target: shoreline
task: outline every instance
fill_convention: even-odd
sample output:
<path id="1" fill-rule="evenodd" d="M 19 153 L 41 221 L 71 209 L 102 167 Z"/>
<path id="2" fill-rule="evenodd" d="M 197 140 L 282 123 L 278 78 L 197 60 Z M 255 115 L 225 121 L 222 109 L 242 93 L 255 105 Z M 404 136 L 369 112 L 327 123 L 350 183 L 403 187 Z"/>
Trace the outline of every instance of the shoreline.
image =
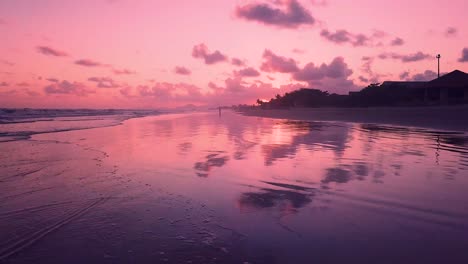
<path id="1" fill-rule="evenodd" d="M 468 132 L 468 104 L 461 106 L 446 106 L 424 107 L 380 107 L 358 108 L 301 108 L 279 109 L 251 109 L 239 111 L 242 115 L 281 119 L 285 119 L 309 121 L 332 121 L 358 123 L 366 123 L 420 128 L 441 130 L 446 131 Z"/>

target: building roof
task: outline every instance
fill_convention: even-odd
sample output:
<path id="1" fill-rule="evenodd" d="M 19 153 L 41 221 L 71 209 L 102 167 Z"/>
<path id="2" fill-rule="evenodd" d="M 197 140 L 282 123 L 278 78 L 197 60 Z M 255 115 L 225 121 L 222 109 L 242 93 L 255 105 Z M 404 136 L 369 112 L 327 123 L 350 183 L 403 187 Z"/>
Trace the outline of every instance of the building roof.
<path id="1" fill-rule="evenodd" d="M 431 81 L 427 83 L 428 87 L 464 87 L 468 86 L 468 74 L 459 70 L 455 70 L 451 72 Z"/>

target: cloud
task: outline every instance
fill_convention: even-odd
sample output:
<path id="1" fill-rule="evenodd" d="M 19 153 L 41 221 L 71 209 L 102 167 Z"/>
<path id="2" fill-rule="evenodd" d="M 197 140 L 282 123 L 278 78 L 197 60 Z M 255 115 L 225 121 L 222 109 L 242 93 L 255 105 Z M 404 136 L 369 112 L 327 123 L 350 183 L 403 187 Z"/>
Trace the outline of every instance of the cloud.
<path id="1" fill-rule="evenodd" d="M 6 20 L 5 20 L 1 18 L 0 19 L 0 25 L 6 25 L 7 24 Z"/>
<path id="2" fill-rule="evenodd" d="M 308 83 L 311 88 L 316 88 L 336 92 L 345 92 L 350 89 L 354 89 L 355 87 L 353 81 L 348 79 L 352 74 L 353 72 L 348 66 L 345 62 L 343 57 L 336 57 L 328 64 L 323 63 L 319 66 L 315 66 L 314 63 L 309 63 L 305 65 L 305 67 L 296 72 L 292 74 L 293 79 L 297 81 L 303 81 Z"/>
<path id="3" fill-rule="evenodd" d="M 239 77 L 226 78 L 220 86 L 212 82 L 208 83 L 207 87 L 203 89 L 197 86 L 185 83 L 179 83 L 157 82 L 151 85 L 142 85 L 135 87 L 124 87 L 119 90 L 122 97 L 137 102 L 139 106 L 156 105 L 161 106 L 170 105 L 191 104 L 217 106 L 245 103 L 253 104 L 257 98 L 269 98 L 279 93 L 289 92 L 304 87 L 304 84 L 289 84 L 276 87 L 269 83 L 264 83 L 260 81 L 248 82 Z"/>
<path id="4" fill-rule="evenodd" d="M 133 71 L 126 69 L 120 69 L 122 70 L 117 69 L 113 69 L 112 72 L 117 75 L 131 75 L 136 73 L 137 72 Z"/>
<path id="5" fill-rule="evenodd" d="M 91 77 L 87 79 L 89 80 L 88 81 L 97 83 L 97 87 L 100 88 L 117 88 L 121 86 L 118 84 L 112 79 L 108 77 Z"/>
<path id="6" fill-rule="evenodd" d="M 244 60 L 243 62 L 241 59 L 237 58 L 232 58 L 231 60 L 231 64 L 235 66 L 242 67 L 240 66 L 245 66 Z"/>
<path id="7" fill-rule="evenodd" d="M 264 61 L 261 66 L 260 69 L 265 72 L 274 72 L 289 73 L 298 71 L 299 69 L 295 60 L 291 58 L 288 58 L 274 54 L 271 50 L 266 49 L 263 54 L 263 57 Z"/>
<path id="8" fill-rule="evenodd" d="M 413 75 L 408 79 L 406 80 L 413 81 L 429 81 L 437 78 L 437 73 L 433 71 L 429 70 L 427 70 L 422 73 L 415 74 Z"/>
<path id="9" fill-rule="evenodd" d="M 188 68 L 181 66 L 176 66 L 174 70 L 175 73 L 181 75 L 190 75 L 191 73 L 191 72 Z"/>
<path id="10" fill-rule="evenodd" d="M 400 80 L 409 81 L 430 81 L 437 78 L 438 77 L 436 72 L 429 70 L 427 70 L 421 73 L 418 73 L 411 75 L 409 71 L 405 71 L 403 72 L 399 75 L 400 79 Z M 446 73 L 441 73 L 441 75 L 442 75 Z"/>
<path id="11" fill-rule="evenodd" d="M 402 72 L 399 76 L 400 80 L 407 80 L 409 76 L 410 72 L 409 74 L 409 71 L 404 71 L 406 72 Z"/>
<path id="12" fill-rule="evenodd" d="M 192 57 L 197 58 L 204 59 L 205 63 L 206 64 L 210 65 L 215 63 L 227 61 L 227 56 L 223 54 L 219 51 L 217 50 L 211 53 L 209 51 L 207 47 L 204 43 L 200 43 L 202 44 L 195 45 L 193 48 L 192 53 Z"/>
<path id="13" fill-rule="evenodd" d="M 5 87 L 9 86 L 9 83 L 5 82 L 0 82 L 0 87 Z"/>
<path id="14" fill-rule="evenodd" d="M 64 81 L 52 84 L 44 87 L 44 92 L 49 95 L 55 94 L 72 95 L 82 96 L 86 96 L 91 93 L 95 93 L 95 91 L 87 89 L 85 85 L 81 83 L 77 82 L 71 82 L 64 80 Z"/>
<path id="15" fill-rule="evenodd" d="M 361 76 L 360 75 L 359 80 L 364 83 L 378 83 L 381 78 L 385 76 L 386 75 L 376 73 L 372 70 L 373 64 L 375 60 L 375 58 L 374 57 L 364 56 L 362 59 L 363 63 L 361 67 L 361 71 L 363 72 L 365 76 Z"/>
<path id="16" fill-rule="evenodd" d="M 405 44 L 403 43 L 405 43 L 403 39 L 399 37 L 398 37 L 394 39 L 393 39 L 390 44 L 392 46 L 400 46 Z"/>
<path id="17" fill-rule="evenodd" d="M 400 60 L 404 63 L 421 61 L 422 60 L 431 59 L 435 56 L 433 56 L 420 51 L 415 53 L 409 54 L 387 53 L 382 53 L 378 55 L 378 58 L 385 60 L 386 59 L 393 59 Z"/>
<path id="18" fill-rule="evenodd" d="M 448 27 L 445 32 L 444 35 L 447 37 L 455 37 L 457 35 L 458 31 L 455 27 Z"/>
<path id="19" fill-rule="evenodd" d="M 256 77 L 260 76 L 260 72 L 255 69 L 256 68 L 250 67 L 248 67 L 234 72 L 234 75 L 240 77 Z"/>
<path id="20" fill-rule="evenodd" d="M 297 28 L 303 25 L 313 25 L 316 21 L 309 11 L 302 6 L 297 0 L 285 0 L 283 1 L 275 1 L 274 3 L 277 7 L 264 3 L 253 3 L 242 6 L 236 6 L 235 15 L 239 18 L 250 21 L 254 21 L 262 24 L 284 28 Z"/>
<path id="21" fill-rule="evenodd" d="M 458 60 L 460 62 L 468 62 L 468 48 L 464 48 L 462 51 L 461 59 L 460 57 Z"/>
<path id="22" fill-rule="evenodd" d="M 46 46 L 39 46 L 36 48 L 37 52 L 38 52 L 44 55 L 51 56 L 61 57 L 65 57 L 69 55 L 68 54 L 62 51 L 60 51 L 56 49 Z"/>
<path id="23" fill-rule="evenodd" d="M 81 60 L 77 60 L 74 62 L 75 64 L 87 67 L 97 67 L 104 66 L 104 65 L 98 62 L 88 59 L 79 59 Z"/>
<path id="24" fill-rule="evenodd" d="M 328 65 L 324 63 L 317 67 L 312 63 L 308 63 L 304 68 L 297 72 L 293 74 L 294 79 L 300 81 L 307 81 L 307 82 L 315 80 L 320 80 L 326 77 L 337 79 L 335 78 L 346 78 L 352 74 L 353 72 L 344 61 L 344 57 L 337 57 Z"/>
<path id="25" fill-rule="evenodd" d="M 55 82 L 53 83 L 59 82 L 59 80 L 55 78 L 47 78 L 46 80 L 50 82 Z"/>
<path id="26" fill-rule="evenodd" d="M 342 44 L 350 43 L 352 45 L 356 47 L 364 46 L 368 46 L 372 45 L 372 42 L 373 38 L 380 38 L 382 37 L 380 33 L 379 34 L 375 34 L 371 37 L 364 34 L 353 34 L 346 30 L 336 30 L 335 32 L 331 32 L 327 29 L 323 29 L 320 33 L 321 36 L 329 41 L 339 45 Z"/>
<path id="27" fill-rule="evenodd" d="M 195 100 L 201 96 L 201 89 L 194 85 L 183 83 L 176 83 L 176 84 L 165 82 L 160 83 L 155 83 L 152 87 L 144 85 L 136 87 L 140 96 L 145 97 L 152 97 L 158 100 L 163 101 L 169 100 L 180 101 L 186 101 Z"/>

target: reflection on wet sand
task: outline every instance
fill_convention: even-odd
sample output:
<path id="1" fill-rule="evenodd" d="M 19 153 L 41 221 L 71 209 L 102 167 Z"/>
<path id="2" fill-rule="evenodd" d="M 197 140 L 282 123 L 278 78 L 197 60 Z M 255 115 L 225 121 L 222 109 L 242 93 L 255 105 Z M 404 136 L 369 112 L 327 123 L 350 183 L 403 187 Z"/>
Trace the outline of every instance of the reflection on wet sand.
<path id="1" fill-rule="evenodd" d="M 194 166 L 195 171 L 196 169 L 196 174 L 200 177 L 207 177 L 212 169 L 212 168 L 216 167 L 220 167 L 224 166 L 229 159 L 229 157 L 221 154 L 224 154 L 222 153 L 213 153 L 205 156 L 206 161 L 200 162 L 196 162 Z"/>
<path id="2" fill-rule="evenodd" d="M 261 183 L 281 189 L 266 188 L 261 188 L 257 191 L 253 192 L 248 192 L 242 193 L 238 201 L 239 208 L 243 211 L 245 209 L 260 209 L 277 208 L 278 211 L 288 214 L 297 212 L 301 208 L 312 202 L 312 199 L 315 195 L 315 189 L 313 188 L 296 185 L 265 181 Z"/>
<path id="3" fill-rule="evenodd" d="M 12 237 L 18 247 L 0 244 L 0 252 L 6 252 L 11 263 L 50 262 L 100 263 L 103 258 L 110 263 L 310 263 L 311 259 L 321 263 L 379 263 L 384 254 L 391 263 L 456 263 L 460 256 L 468 259 L 465 249 L 468 245 L 468 192 L 468 138 L 466 134 L 366 124 L 289 121 L 241 116 L 224 110 L 221 117 L 216 113 L 179 114 L 128 120 L 123 125 L 98 129 L 39 135 L 28 141 L 1 143 L 0 164 L 3 173 L 0 177 L 1 206 L 0 237 L 6 241 Z M 44 241 L 29 234 L 44 234 Z M 406 261 L 408 255 L 419 261 Z M 80 253 L 71 257 L 70 249 Z"/>

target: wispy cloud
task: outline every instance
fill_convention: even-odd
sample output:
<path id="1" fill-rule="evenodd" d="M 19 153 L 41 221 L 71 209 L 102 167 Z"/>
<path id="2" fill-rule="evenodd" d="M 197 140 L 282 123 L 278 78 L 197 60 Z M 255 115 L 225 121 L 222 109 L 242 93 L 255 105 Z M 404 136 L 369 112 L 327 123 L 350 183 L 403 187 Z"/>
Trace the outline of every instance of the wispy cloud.
<path id="1" fill-rule="evenodd" d="M 361 33 L 352 33 L 346 30 L 342 29 L 337 30 L 334 32 L 327 30 L 329 29 L 324 29 L 319 33 L 323 38 L 338 45 L 343 44 L 350 44 L 355 47 L 368 46 L 377 45 L 376 40 L 384 38 L 387 34 L 382 31 L 375 31 L 372 35 L 368 35 Z"/>
<path id="2" fill-rule="evenodd" d="M 117 88 L 121 86 L 115 82 L 112 78 L 106 77 L 91 77 L 87 79 L 89 80 L 87 81 L 94 82 L 95 82 L 97 87 L 100 88 Z"/>
<path id="3" fill-rule="evenodd" d="M 213 52 L 210 52 L 207 46 L 203 43 L 200 44 L 196 45 L 195 45 L 192 50 L 192 57 L 202 59 L 204 60 L 205 64 L 209 65 L 214 64 L 221 62 L 227 61 L 228 57 L 217 50 Z"/>
<path id="4" fill-rule="evenodd" d="M 74 63 L 81 66 L 90 67 L 98 67 L 103 66 L 105 65 L 101 63 L 90 59 L 79 59 L 81 60 L 76 60 Z"/>
<path id="5" fill-rule="evenodd" d="M 420 51 L 418 52 L 409 54 L 389 53 L 382 53 L 378 55 L 378 58 L 385 60 L 388 59 L 392 59 L 399 60 L 404 63 L 421 61 L 434 58 L 435 57 L 431 55 Z"/>
<path id="6" fill-rule="evenodd" d="M 37 52 L 38 52 L 44 55 L 50 56 L 61 57 L 65 57 L 69 55 L 67 53 L 56 49 L 48 46 L 39 46 L 37 47 L 36 48 Z"/>
<path id="7" fill-rule="evenodd" d="M 77 82 L 70 82 L 66 80 L 63 80 L 65 81 L 54 83 L 52 84 L 44 87 L 44 92 L 49 95 L 57 94 L 70 95 L 82 96 L 86 96 L 92 93 L 96 93 L 94 92 L 96 91 L 88 89 L 84 84 Z"/>
<path id="8" fill-rule="evenodd" d="M 112 72 L 117 75 L 129 75 L 136 74 L 136 72 L 134 71 L 132 71 L 128 69 L 113 69 Z"/>
<path id="9" fill-rule="evenodd" d="M 181 66 L 177 66 L 174 68 L 174 72 L 177 74 L 182 75 L 190 75 L 191 73 L 191 72 L 188 68 Z"/>
<path id="10" fill-rule="evenodd" d="M 232 58 L 231 60 L 231 64 L 235 66 L 242 67 L 240 66 L 245 66 L 245 62 L 242 60 L 238 58 Z"/>
<path id="11" fill-rule="evenodd" d="M 398 37 L 394 39 L 393 39 L 390 44 L 392 46 L 401 46 L 405 44 L 403 43 L 405 43 L 403 39 L 399 37 Z"/>
<path id="12" fill-rule="evenodd" d="M 247 67 L 247 68 L 242 69 L 238 71 L 234 71 L 234 75 L 240 77 L 256 77 L 260 76 L 260 72 L 255 69 L 256 68 L 251 67 Z"/>
<path id="13" fill-rule="evenodd" d="M 449 38 L 452 37 L 458 36 L 457 35 L 458 31 L 457 28 L 453 27 L 448 27 L 445 31 L 444 35 Z"/>

